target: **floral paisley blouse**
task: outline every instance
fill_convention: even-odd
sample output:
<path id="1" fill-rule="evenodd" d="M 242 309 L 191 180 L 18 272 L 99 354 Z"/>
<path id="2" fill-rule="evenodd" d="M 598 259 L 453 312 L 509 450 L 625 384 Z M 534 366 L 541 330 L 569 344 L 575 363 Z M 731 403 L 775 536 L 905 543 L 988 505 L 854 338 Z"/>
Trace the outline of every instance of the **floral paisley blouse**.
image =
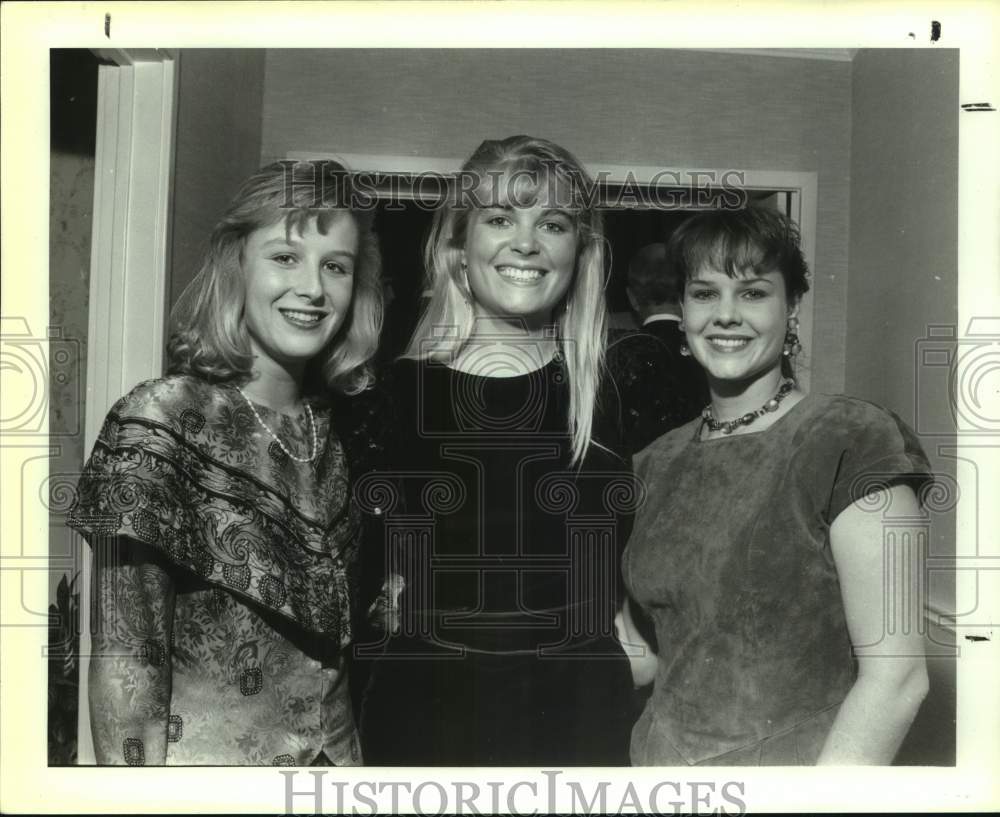
<path id="1" fill-rule="evenodd" d="M 339 766 L 362 762 L 347 684 L 346 647 L 351 639 L 359 513 L 351 498 L 343 446 L 330 427 L 330 410 L 313 409 L 319 453 L 311 463 L 291 460 L 257 421 L 249 405 L 234 387 L 213 385 L 186 375 L 141 383 L 110 410 L 84 471 L 69 523 L 82 533 L 94 550 L 98 626 L 91 661 L 91 719 L 99 764 L 307 765 L 321 755 Z M 255 410 L 297 456 L 308 456 L 313 442 L 307 424 L 258 405 Z"/>

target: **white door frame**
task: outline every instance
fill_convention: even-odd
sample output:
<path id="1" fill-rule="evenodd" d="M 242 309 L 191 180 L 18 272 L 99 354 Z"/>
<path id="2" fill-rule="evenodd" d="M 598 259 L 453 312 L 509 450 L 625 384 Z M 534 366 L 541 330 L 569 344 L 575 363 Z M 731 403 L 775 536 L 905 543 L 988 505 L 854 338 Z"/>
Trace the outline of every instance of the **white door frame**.
<path id="1" fill-rule="evenodd" d="M 676 183 L 678 179 L 710 179 L 717 189 L 725 179 L 732 179 L 735 172 L 743 179 L 739 187 L 751 192 L 761 190 L 784 192 L 789 195 L 790 216 L 799 226 L 803 254 L 810 270 L 814 271 L 813 286 L 818 279 L 815 274 L 815 264 L 818 180 L 815 172 L 769 170 L 691 169 L 598 163 L 585 163 L 587 171 L 594 177 L 613 183 L 631 182 L 676 189 L 687 185 Z M 448 175 L 458 172 L 463 163 L 461 159 L 375 154 L 340 154 L 316 152 L 288 151 L 284 158 L 292 160 L 334 159 L 352 171 L 397 174 L 439 173 Z M 801 387 L 808 392 L 811 384 L 809 350 L 814 348 L 813 294 L 811 289 L 804 297 L 799 310 L 800 336 L 803 340 L 802 366 L 796 373 Z"/>
<path id="2" fill-rule="evenodd" d="M 137 383 L 162 374 L 170 235 L 170 203 L 173 177 L 177 84 L 177 55 L 161 49 L 123 50 L 94 50 L 107 63 L 99 66 L 92 244 L 90 276 L 85 439 L 86 450 L 91 451 L 105 415 L 115 401 Z M 95 762 L 90 726 L 88 696 L 91 564 L 86 544 L 79 542 L 84 551 L 81 560 L 80 703 L 78 725 L 78 764 Z"/>

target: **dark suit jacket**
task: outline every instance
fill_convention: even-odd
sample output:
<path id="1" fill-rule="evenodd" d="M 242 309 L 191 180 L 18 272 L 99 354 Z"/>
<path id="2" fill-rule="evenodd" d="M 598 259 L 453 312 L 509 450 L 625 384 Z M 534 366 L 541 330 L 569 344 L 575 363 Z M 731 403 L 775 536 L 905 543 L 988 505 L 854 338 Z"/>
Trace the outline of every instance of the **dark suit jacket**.
<path id="1" fill-rule="evenodd" d="M 703 369 L 693 358 L 682 356 L 679 349 L 685 338 L 676 320 L 657 320 L 644 325 L 641 329 L 610 338 L 607 356 L 607 363 L 620 400 L 622 433 L 632 451 L 638 451 L 666 432 L 693 419 L 709 401 L 707 383 Z"/>

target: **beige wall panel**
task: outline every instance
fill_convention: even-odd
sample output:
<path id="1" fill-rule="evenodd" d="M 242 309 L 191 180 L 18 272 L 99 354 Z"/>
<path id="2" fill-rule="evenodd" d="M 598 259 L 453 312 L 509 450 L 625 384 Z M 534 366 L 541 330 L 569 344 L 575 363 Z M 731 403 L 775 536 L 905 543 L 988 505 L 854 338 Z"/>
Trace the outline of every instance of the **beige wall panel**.
<path id="1" fill-rule="evenodd" d="M 484 138 L 531 132 L 567 146 L 584 161 L 693 168 L 817 171 L 819 199 L 815 278 L 815 333 L 812 380 L 814 390 L 838 392 L 843 388 L 847 280 L 851 65 L 847 62 L 673 50 L 469 50 L 268 50 L 264 98 L 262 159 L 282 158 L 291 150 L 462 158 Z"/>

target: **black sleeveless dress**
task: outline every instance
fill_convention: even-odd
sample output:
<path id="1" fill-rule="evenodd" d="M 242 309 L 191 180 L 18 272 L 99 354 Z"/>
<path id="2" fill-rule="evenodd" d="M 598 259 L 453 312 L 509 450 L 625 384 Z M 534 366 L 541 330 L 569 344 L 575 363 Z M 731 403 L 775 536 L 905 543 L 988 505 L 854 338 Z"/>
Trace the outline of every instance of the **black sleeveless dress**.
<path id="1" fill-rule="evenodd" d="M 382 575 L 401 575 L 405 588 L 399 597 L 395 632 L 358 651 L 373 658 L 363 708 L 362 737 L 366 762 L 373 765 L 627 765 L 630 728 L 637 711 L 628 663 L 614 635 L 613 618 L 621 599 L 620 558 L 635 497 L 627 460 L 596 435 L 581 466 L 570 465 L 570 436 L 566 433 L 568 396 L 564 367 L 558 360 L 524 376 L 497 378 L 466 374 L 435 363 L 402 361 L 395 367 L 388 472 L 362 477 L 357 490 L 362 506 L 380 521 L 380 541 L 366 543 L 368 561 L 376 560 Z"/>

